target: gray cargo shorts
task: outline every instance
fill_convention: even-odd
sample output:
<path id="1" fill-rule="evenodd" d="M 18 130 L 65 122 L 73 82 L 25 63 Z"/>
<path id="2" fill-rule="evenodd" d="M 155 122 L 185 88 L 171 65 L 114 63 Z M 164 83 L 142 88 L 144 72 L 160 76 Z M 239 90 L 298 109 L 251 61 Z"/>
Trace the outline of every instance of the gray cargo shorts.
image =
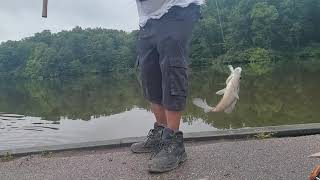
<path id="1" fill-rule="evenodd" d="M 159 19 L 150 19 L 145 26 L 140 29 L 137 47 L 137 51 L 138 57 L 137 61 L 139 66 L 143 92 L 146 99 L 153 103 L 164 106 L 167 110 L 174 111 L 181 111 L 185 109 L 186 103 L 186 99 L 188 92 L 188 82 L 187 67 L 188 51 L 192 33 L 193 26 L 198 20 L 200 16 L 200 6 L 191 3 L 189 6 L 184 8 L 175 6 L 175 7 L 170 8 L 169 12 L 167 13 Z"/>

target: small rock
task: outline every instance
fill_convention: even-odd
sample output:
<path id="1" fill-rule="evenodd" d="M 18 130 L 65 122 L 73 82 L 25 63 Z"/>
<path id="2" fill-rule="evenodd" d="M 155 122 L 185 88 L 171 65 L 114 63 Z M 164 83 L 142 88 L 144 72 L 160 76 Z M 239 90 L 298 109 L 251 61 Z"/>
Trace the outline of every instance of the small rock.
<path id="1" fill-rule="evenodd" d="M 225 177 L 229 177 L 230 175 L 230 173 L 225 173 L 224 175 Z"/>

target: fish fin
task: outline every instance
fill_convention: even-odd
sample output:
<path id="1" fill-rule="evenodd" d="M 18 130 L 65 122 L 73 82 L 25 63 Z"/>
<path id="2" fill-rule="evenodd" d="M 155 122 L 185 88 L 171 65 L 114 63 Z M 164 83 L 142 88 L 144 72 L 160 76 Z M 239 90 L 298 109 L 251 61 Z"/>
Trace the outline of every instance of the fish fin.
<path id="1" fill-rule="evenodd" d="M 320 158 L 320 152 L 309 156 L 310 157 L 316 158 Z"/>
<path id="2" fill-rule="evenodd" d="M 234 72 L 235 70 L 232 65 L 228 65 L 229 69 L 231 72 L 231 73 L 227 79 L 226 82 L 227 85 L 233 77 Z"/>
<path id="3" fill-rule="evenodd" d="M 217 95 L 223 95 L 225 92 L 226 88 L 225 88 L 221 90 L 216 92 Z"/>
<path id="4" fill-rule="evenodd" d="M 207 113 L 213 110 L 214 108 L 210 106 L 206 103 L 206 100 L 203 100 L 199 98 L 194 98 L 193 100 L 193 104 L 205 110 L 203 111 L 206 113 Z"/>
<path id="5" fill-rule="evenodd" d="M 237 100 L 233 101 L 233 102 L 229 107 L 224 110 L 225 113 L 230 114 L 234 109 L 237 102 Z"/>
<path id="6" fill-rule="evenodd" d="M 229 69 L 231 72 L 232 74 L 234 71 L 234 69 L 232 65 L 228 65 Z"/>

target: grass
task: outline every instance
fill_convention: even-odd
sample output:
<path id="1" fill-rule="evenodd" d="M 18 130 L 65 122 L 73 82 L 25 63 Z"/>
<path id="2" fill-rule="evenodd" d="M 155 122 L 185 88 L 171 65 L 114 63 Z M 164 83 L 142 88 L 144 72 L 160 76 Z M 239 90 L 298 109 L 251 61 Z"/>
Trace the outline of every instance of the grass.
<path id="1" fill-rule="evenodd" d="M 49 151 L 42 151 L 41 153 L 41 157 L 49 158 L 52 157 L 53 153 Z"/>
<path id="2" fill-rule="evenodd" d="M 0 156 L 1 161 L 4 162 L 12 161 L 14 159 L 13 155 L 8 152 L 4 155 Z"/>
<path id="3" fill-rule="evenodd" d="M 272 137 L 274 133 L 268 132 L 263 132 L 259 133 L 253 136 L 256 137 L 258 139 L 265 139 L 272 138 Z"/>

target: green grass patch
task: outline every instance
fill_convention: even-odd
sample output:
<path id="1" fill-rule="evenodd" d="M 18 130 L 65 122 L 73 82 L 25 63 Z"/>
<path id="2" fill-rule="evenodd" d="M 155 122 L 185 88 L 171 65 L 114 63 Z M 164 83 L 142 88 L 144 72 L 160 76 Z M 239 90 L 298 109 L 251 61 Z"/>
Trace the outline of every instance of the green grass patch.
<path id="1" fill-rule="evenodd" d="M 41 153 L 41 157 L 50 158 L 52 157 L 53 153 L 49 151 L 42 151 Z"/>
<path id="2" fill-rule="evenodd" d="M 0 160 L 3 162 L 5 162 L 12 161 L 14 158 L 14 156 L 8 152 L 4 155 L 0 156 Z"/>
<path id="3" fill-rule="evenodd" d="M 263 132 L 259 133 L 253 136 L 256 137 L 258 139 L 265 139 L 272 138 L 274 134 L 275 133 L 267 132 Z"/>

